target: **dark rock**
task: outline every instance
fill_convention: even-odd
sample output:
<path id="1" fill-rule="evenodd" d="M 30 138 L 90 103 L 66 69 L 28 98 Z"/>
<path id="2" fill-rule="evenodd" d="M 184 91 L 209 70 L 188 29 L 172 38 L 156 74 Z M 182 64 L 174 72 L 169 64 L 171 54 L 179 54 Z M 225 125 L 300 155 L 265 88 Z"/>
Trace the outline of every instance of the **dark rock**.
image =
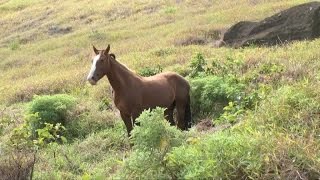
<path id="1" fill-rule="evenodd" d="M 296 40 L 311 40 L 316 38 L 320 36 L 320 2 L 312 2 L 300 5 L 299 5 L 283 11 L 265 19 L 259 22 L 255 22 L 243 21 L 238 23 L 234 25 L 228 30 L 224 33 L 223 41 L 224 45 L 234 47 L 240 47 L 247 46 L 251 44 L 271 46 L 285 43 Z"/>

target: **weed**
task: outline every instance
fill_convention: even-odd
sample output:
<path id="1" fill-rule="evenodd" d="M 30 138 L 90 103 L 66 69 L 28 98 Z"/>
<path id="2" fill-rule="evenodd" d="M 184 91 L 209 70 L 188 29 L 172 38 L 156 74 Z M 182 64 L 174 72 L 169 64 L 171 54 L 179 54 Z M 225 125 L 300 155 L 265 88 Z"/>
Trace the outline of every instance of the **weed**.
<path id="1" fill-rule="evenodd" d="M 139 70 L 138 74 L 145 77 L 152 76 L 162 72 L 163 70 L 163 69 L 159 64 L 158 66 L 154 68 L 150 67 L 145 67 Z"/>
<path id="2" fill-rule="evenodd" d="M 190 65 L 191 70 L 190 77 L 200 76 L 199 75 L 200 73 L 204 73 L 205 71 L 206 62 L 202 54 L 201 53 L 197 53 L 192 59 Z"/>
<path id="3" fill-rule="evenodd" d="M 12 50 L 16 50 L 20 48 L 20 40 L 18 39 L 14 39 L 16 40 L 11 41 L 9 45 L 9 48 Z"/>
<path id="4" fill-rule="evenodd" d="M 168 14 L 172 14 L 176 13 L 177 9 L 176 7 L 172 6 L 167 6 L 164 10 L 165 13 Z"/>

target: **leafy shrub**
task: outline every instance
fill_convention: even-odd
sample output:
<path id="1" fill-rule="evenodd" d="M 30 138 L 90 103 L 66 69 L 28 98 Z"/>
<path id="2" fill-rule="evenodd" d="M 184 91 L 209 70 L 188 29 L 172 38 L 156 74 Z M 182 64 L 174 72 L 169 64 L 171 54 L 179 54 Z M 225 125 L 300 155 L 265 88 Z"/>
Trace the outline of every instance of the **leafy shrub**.
<path id="1" fill-rule="evenodd" d="M 152 111 L 144 111 L 137 120 L 140 124 L 140 126 L 137 126 L 133 129 L 132 134 L 133 151 L 129 158 L 125 162 L 124 173 L 122 178 L 128 179 L 137 179 L 135 178 L 144 179 L 167 179 L 171 177 L 170 173 L 167 169 L 165 165 L 164 158 L 167 152 L 168 152 L 174 147 L 181 145 L 185 141 L 184 134 L 179 130 L 175 127 L 171 126 L 164 118 L 164 109 L 160 108 L 157 108 Z"/>
<path id="2" fill-rule="evenodd" d="M 93 104 L 85 102 L 80 102 L 71 96 L 62 94 L 59 95 L 54 95 L 38 96 L 29 104 L 28 110 L 26 115 L 26 119 L 28 126 L 34 137 L 38 136 L 37 135 L 37 129 L 41 129 L 44 128 L 46 123 L 49 124 L 56 125 L 59 123 L 67 129 L 60 134 L 64 136 L 69 140 L 73 140 L 76 138 L 85 138 L 85 136 L 91 133 L 104 129 L 108 127 L 113 127 L 115 122 L 118 118 L 111 112 L 108 110 L 111 108 L 110 99 L 104 97 L 99 103 Z"/>
<path id="3" fill-rule="evenodd" d="M 45 127 L 45 123 L 47 123 L 55 125 L 59 123 L 65 126 L 69 117 L 68 118 L 68 113 L 75 107 L 76 103 L 75 99 L 72 97 L 68 95 L 62 94 L 58 94 L 60 95 L 54 95 L 36 96 L 33 100 L 29 105 L 28 114 L 29 118 L 28 123 L 30 123 L 31 130 L 35 135 L 36 130 Z M 36 114 L 38 115 L 36 116 L 32 116 Z"/>
<path id="4" fill-rule="evenodd" d="M 147 110 L 142 113 L 136 120 L 140 125 L 135 127 L 132 133 L 132 138 L 131 140 L 134 145 L 134 149 L 146 150 L 167 148 L 181 144 L 181 140 L 178 139 L 183 137 L 183 133 L 173 126 L 170 126 L 169 122 L 165 119 L 164 114 L 164 108 L 157 108 L 153 110 Z"/>
<path id="5" fill-rule="evenodd" d="M 197 53 L 192 59 L 190 65 L 191 70 L 190 77 L 193 78 L 197 76 L 201 73 L 204 73 L 205 71 L 206 62 L 202 54 L 201 53 Z"/>
<path id="6" fill-rule="evenodd" d="M 217 117 L 222 113 L 224 107 L 231 101 L 235 101 L 240 98 L 241 92 L 244 88 L 242 84 L 238 83 L 235 79 L 231 78 L 224 78 L 216 76 L 206 76 L 208 77 L 196 78 L 190 80 L 191 88 L 191 106 L 192 114 L 199 116 L 213 115 Z"/>
<path id="7" fill-rule="evenodd" d="M 139 70 L 138 73 L 140 75 L 146 77 L 152 76 L 162 72 L 163 69 L 162 68 L 159 64 L 157 67 L 145 67 Z"/>
<path id="8" fill-rule="evenodd" d="M 243 64 L 244 64 L 242 59 L 238 59 L 231 56 L 227 56 L 224 60 L 214 59 L 212 62 L 211 66 L 206 69 L 208 75 L 209 74 L 221 76 L 235 76 L 241 72 L 242 67 L 243 69 Z"/>
<path id="9" fill-rule="evenodd" d="M 214 115 L 213 117 L 217 123 L 233 123 L 238 122 L 247 109 L 251 109 L 257 106 L 260 101 L 270 92 L 270 86 L 258 83 L 253 85 L 248 80 L 246 76 L 245 77 L 241 76 L 244 68 L 244 61 L 240 58 L 236 58 L 232 56 L 228 56 L 222 60 L 214 59 L 210 67 L 207 64 L 201 53 L 197 53 L 193 58 L 190 65 L 191 71 L 189 76 L 191 87 L 191 102 L 193 114 L 196 118 Z M 262 67 L 257 70 L 257 73 L 278 73 L 283 70 L 280 65 L 271 64 Z"/>
<path id="10" fill-rule="evenodd" d="M 218 124 L 229 123 L 233 124 L 240 121 L 243 117 L 247 110 L 253 109 L 257 107 L 261 100 L 265 99 L 270 92 L 271 91 L 271 87 L 266 85 L 260 85 L 253 89 L 246 89 L 242 88 L 242 91 L 238 93 L 240 95 L 234 100 L 236 101 L 230 101 L 227 106 L 226 105 L 223 109 L 223 113 L 214 121 Z M 240 86 L 244 87 L 244 84 L 240 84 Z"/>

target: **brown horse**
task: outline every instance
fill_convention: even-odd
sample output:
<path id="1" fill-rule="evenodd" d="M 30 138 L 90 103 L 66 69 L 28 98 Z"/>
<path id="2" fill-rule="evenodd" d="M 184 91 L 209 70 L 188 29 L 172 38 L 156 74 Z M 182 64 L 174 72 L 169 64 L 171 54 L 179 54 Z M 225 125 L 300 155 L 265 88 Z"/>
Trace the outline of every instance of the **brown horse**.
<path id="1" fill-rule="evenodd" d="M 129 136 L 135 122 L 135 119 L 140 115 L 143 110 L 158 107 L 166 108 L 165 113 L 166 119 L 174 126 L 175 122 L 173 118 L 173 113 L 175 106 L 177 110 L 177 126 L 182 130 L 187 130 L 191 123 L 190 100 L 189 92 L 190 88 L 189 83 L 181 76 L 175 73 L 170 72 L 162 73 L 149 77 L 142 77 L 132 72 L 128 68 L 117 61 L 115 55 L 109 53 L 110 49 L 110 44 L 105 50 L 97 50 L 93 45 L 93 49 L 95 53 L 93 60 L 91 69 L 87 78 L 91 85 L 95 85 L 100 79 L 106 75 L 112 87 L 115 106 L 119 109 L 121 117 L 126 125 L 127 131 Z"/>

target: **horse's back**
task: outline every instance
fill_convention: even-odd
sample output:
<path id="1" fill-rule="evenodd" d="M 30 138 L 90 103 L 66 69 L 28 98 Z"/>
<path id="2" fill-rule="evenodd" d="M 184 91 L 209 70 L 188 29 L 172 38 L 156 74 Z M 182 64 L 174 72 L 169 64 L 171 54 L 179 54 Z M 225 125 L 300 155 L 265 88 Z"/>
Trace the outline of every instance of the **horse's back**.
<path id="1" fill-rule="evenodd" d="M 190 87 L 189 83 L 185 78 L 178 74 L 173 72 L 163 72 L 165 73 L 161 73 L 154 76 L 155 79 L 160 78 L 162 78 L 166 79 L 167 82 L 170 87 L 174 89 L 176 98 L 180 99 L 184 99 L 189 96 Z"/>
<path id="2" fill-rule="evenodd" d="M 188 91 L 189 92 L 190 87 L 189 83 L 185 78 L 178 74 L 173 72 L 170 72 L 162 74 L 167 78 L 170 83 L 175 85 L 177 89 L 178 88 L 182 88 Z"/>
<path id="3" fill-rule="evenodd" d="M 178 74 L 173 72 L 164 72 L 153 76 L 147 77 L 144 78 L 145 91 L 146 90 L 153 93 L 151 94 L 157 93 L 161 94 L 165 94 L 165 92 L 172 94 L 175 98 L 177 96 L 181 96 L 185 97 L 189 95 L 190 86 L 187 80 Z"/>

